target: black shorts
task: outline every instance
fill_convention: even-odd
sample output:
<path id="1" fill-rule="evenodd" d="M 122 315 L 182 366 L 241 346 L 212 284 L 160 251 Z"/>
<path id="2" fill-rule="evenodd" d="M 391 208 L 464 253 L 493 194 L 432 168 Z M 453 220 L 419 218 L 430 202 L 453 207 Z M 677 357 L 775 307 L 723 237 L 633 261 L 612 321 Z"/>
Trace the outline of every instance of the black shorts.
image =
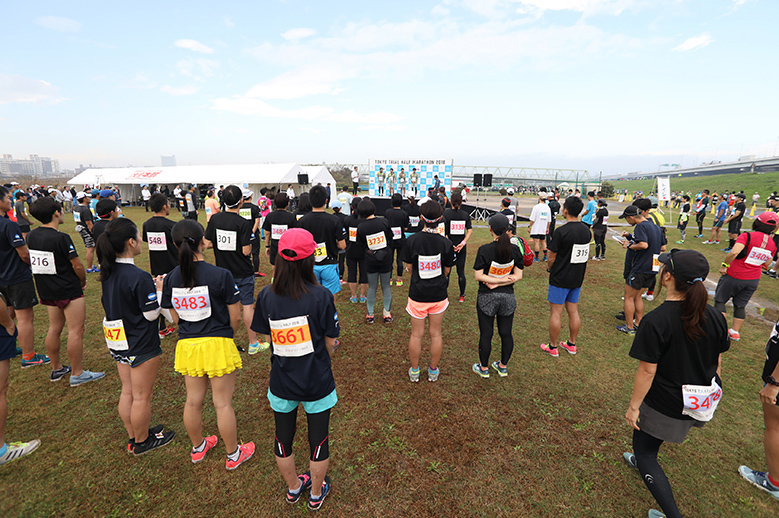
<path id="1" fill-rule="evenodd" d="M 723 304 L 732 299 L 733 305 L 739 307 L 746 307 L 752 296 L 758 288 L 759 279 L 751 280 L 742 280 L 736 279 L 727 275 L 722 275 L 719 280 L 715 292 L 714 301 Z"/>
<path id="2" fill-rule="evenodd" d="M 19 225 L 20 229 L 22 233 L 29 233 L 31 229 L 30 225 Z"/>
<path id="3" fill-rule="evenodd" d="M 738 220 L 733 220 L 729 222 L 728 227 L 728 233 L 731 234 L 739 234 L 741 230 L 742 224 L 742 220 L 740 219 Z"/>
<path id="4" fill-rule="evenodd" d="M 156 357 L 162 354 L 162 348 L 157 346 L 156 350 L 136 355 L 129 354 L 125 351 L 120 352 L 109 349 L 109 352 L 112 358 L 116 362 L 128 365 L 132 368 L 136 367 L 147 361 Z"/>
<path id="5" fill-rule="evenodd" d="M 366 284 L 368 282 L 364 259 L 355 259 L 347 257 L 346 259 L 347 273 L 347 282 L 352 283 L 358 282 L 358 275 L 357 271 L 359 268 L 359 284 Z"/>
<path id="6" fill-rule="evenodd" d="M 767 377 L 772 375 L 776 367 L 777 363 L 779 363 L 779 321 L 775 327 L 774 331 L 768 341 L 765 349 L 766 355 L 766 359 L 763 370 L 761 381 L 764 381 Z M 779 399 L 776 403 L 779 404 Z"/>
<path id="7" fill-rule="evenodd" d="M 639 290 L 645 288 L 649 288 L 655 280 L 656 274 L 644 274 L 631 272 L 628 276 L 626 280 L 626 284 L 634 289 Z"/>
<path id="8" fill-rule="evenodd" d="M 530 237 L 532 239 L 540 240 L 544 240 L 546 239 L 546 235 L 535 234 L 531 234 Z"/>
<path id="9" fill-rule="evenodd" d="M 33 280 L 29 280 L 6 286 L 0 286 L 0 291 L 5 299 L 7 304 L 15 309 L 24 309 L 33 307 L 38 304 L 35 287 Z"/>
<path id="10" fill-rule="evenodd" d="M 95 248 L 95 242 L 94 238 L 92 234 L 86 226 L 80 224 L 76 226 L 76 230 L 81 237 L 84 243 L 85 248 Z"/>

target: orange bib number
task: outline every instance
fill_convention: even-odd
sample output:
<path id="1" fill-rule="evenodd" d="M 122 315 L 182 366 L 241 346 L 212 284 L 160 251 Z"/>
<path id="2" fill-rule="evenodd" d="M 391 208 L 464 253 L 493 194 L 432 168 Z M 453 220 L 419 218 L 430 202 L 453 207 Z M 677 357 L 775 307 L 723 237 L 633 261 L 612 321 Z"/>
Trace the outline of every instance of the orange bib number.
<path id="1" fill-rule="evenodd" d="M 269 320 L 271 331 L 271 337 L 273 345 L 273 354 L 286 357 L 298 357 L 307 355 L 313 353 L 314 349 L 307 315 L 280 320 Z"/>
<path id="2" fill-rule="evenodd" d="M 107 321 L 104 317 L 103 322 L 103 327 L 106 343 L 109 349 L 117 351 L 125 351 L 129 349 L 126 335 L 122 320 L 120 319 L 112 321 Z"/>

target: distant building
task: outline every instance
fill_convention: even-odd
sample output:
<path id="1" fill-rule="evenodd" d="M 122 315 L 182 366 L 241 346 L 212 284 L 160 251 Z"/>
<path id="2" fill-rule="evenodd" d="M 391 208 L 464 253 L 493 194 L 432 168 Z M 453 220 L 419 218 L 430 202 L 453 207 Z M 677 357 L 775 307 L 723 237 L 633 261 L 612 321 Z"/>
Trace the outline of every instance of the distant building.
<path id="1" fill-rule="evenodd" d="M 15 173 L 24 175 L 43 176 L 53 175 L 59 173 L 59 164 L 58 160 L 47 157 L 42 157 L 38 155 L 29 155 L 29 159 L 15 159 L 9 154 L 3 154 L 3 158 L 0 161 L 0 173 L 9 174 Z"/>
<path id="2" fill-rule="evenodd" d="M 164 167 L 172 167 L 176 166 L 176 159 L 175 155 L 168 156 L 162 155 L 161 158 L 161 166 Z"/>

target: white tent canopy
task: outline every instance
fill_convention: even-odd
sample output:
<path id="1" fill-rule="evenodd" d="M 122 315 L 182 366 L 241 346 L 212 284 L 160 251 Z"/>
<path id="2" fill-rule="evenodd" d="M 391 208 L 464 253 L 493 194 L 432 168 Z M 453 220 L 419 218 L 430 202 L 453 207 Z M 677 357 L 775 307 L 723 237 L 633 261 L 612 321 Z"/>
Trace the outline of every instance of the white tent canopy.
<path id="1" fill-rule="evenodd" d="M 337 191 L 336 182 L 334 178 L 325 166 L 300 166 L 304 173 L 308 174 L 309 178 L 309 184 L 313 186 L 319 184 L 326 186 L 329 182 L 333 190 Z"/>

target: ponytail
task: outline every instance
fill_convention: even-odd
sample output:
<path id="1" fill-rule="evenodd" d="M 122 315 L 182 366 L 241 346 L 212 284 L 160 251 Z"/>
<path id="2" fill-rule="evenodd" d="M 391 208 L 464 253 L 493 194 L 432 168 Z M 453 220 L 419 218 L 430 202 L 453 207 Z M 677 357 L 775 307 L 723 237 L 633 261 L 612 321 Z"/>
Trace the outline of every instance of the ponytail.
<path id="1" fill-rule="evenodd" d="M 204 236 L 203 228 L 197 221 L 185 219 L 176 223 L 172 228 L 171 232 L 174 243 L 179 251 L 179 260 L 180 270 L 182 277 L 182 287 L 187 288 L 195 288 L 197 281 L 197 275 L 195 267 L 195 255 Z"/>
<path id="2" fill-rule="evenodd" d="M 100 282 L 105 282 L 112 274 L 116 269 L 116 262 L 117 254 L 121 254 L 125 252 L 128 239 L 138 239 L 138 230 L 135 224 L 130 220 L 126 218 L 119 218 L 109 222 L 104 231 L 98 238 L 96 245 L 97 258 L 100 265 Z"/>
<path id="3" fill-rule="evenodd" d="M 705 322 L 705 309 L 708 302 L 708 293 L 701 278 L 697 279 L 691 284 L 677 278 L 672 274 L 675 290 L 681 294 L 684 298 L 680 301 L 681 313 L 681 318 L 686 338 L 691 342 L 695 342 L 706 336 L 702 326 Z M 664 273 L 671 273 L 670 269 L 664 264 L 659 274 L 661 280 Z M 662 287 L 662 282 L 660 282 L 655 297 L 659 297 Z"/>
<path id="4" fill-rule="evenodd" d="M 450 200 L 452 206 L 455 210 L 459 210 L 462 204 L 463 199 L 462 198 L 462 194 L 458 191 L 452 193 Z"/>
<path id="5" fill-rule="evenodd" d="M 496 243 L 496 258 L 498 262 L 502 263 L 506 263 L 513 258 L 512 249 L 511 237 L 508 232 L 504 230 L 503 232 L 499 234 Z"/>

